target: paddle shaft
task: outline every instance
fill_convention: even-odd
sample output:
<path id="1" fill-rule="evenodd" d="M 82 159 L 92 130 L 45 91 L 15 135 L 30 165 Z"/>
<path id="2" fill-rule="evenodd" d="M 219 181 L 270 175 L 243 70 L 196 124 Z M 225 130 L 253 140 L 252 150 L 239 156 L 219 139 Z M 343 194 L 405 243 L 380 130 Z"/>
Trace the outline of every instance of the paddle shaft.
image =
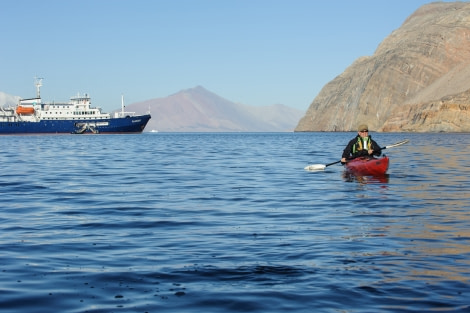
<path id="1" fill-rule="evenodd" d="M 337 161 L 324 165 L 326 166 L 324 167 L 327 167 L 341 162 L 341 160 Z"/>

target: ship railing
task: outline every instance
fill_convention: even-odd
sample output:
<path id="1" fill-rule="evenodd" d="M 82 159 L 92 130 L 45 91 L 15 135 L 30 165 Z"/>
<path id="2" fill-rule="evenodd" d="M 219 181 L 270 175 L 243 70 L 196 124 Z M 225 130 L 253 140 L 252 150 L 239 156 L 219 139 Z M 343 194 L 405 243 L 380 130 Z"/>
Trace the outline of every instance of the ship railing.
<path id="1" fill-rule="evenodd" d="M 135 116 L 135 112 L 117 111 L 119 112 L 115 112 L 114 115 L 115 118 L 120 118 L 130 116 Z"/>
<path id="2" fill-rule="evenodd" d="M 0 116 L 11 117 L 9 116 L 14 116 L 16 115 L 15 108 L 10 105 L 6 108 L 2 106 L 0 108 Z"/>

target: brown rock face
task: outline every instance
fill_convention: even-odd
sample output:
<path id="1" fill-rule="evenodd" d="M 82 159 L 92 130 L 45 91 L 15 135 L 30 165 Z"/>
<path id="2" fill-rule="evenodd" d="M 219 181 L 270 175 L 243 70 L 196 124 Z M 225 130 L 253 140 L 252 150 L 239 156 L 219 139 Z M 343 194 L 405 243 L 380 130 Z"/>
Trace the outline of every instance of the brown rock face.
<path id="1" fill-rule="evenodd" d="M 359 58 L 340 75 L 326 85 L 311 104 L 305 115 L 299 122 L 295 131 L 354 131 L 359 123 L 366 122 L 373 131 L 470 132 L 470 3 L 458 2 L 456 3 L 433 3 L 423 6 L 407 19 L 400 28 L 387 37 L 379 46 L 373 56 Z"/>

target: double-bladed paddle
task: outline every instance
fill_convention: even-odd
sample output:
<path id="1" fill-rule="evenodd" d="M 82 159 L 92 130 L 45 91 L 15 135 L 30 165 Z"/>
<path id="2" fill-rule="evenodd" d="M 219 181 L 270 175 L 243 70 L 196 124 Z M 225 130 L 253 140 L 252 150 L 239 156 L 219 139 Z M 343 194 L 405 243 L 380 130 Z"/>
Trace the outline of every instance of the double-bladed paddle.
<path id="1" fill-rule="evenodd" d="M 323 170 L 327 167 L 341 162 L 341 160 L 326 164 L 314 164 L 306 166 L 304 169 L 308 171 L 319 171 Z M 390 145 L 380 148 L 380 150 L 382 150 L 398 146 L 408 143 L 409 141 L 410 140 L 406 139 L 405 140 L 398 142 L 394 144 Z"/>

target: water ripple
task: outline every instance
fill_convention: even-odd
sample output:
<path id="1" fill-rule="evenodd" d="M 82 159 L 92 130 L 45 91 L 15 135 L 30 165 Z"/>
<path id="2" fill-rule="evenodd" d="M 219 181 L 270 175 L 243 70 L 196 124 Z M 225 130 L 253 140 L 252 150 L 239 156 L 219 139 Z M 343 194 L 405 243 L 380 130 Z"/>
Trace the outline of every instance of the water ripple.
<path id="1" fill-rule="evenodd" d="M 469 134 L 377 134 L 374 138 L 384 146 L 409 137 L 411 144 L 386 150 L 391 159 L 389 174 L 384 177 L 350 177 L 339 164 L 315 173 L 302 170 L 306 164 L 335 162 L 351 133 L 220 134 L 158 134 L 100 136 L 20 136 L 2 137 L 4 149 L 0 157 L 3 167 L 0 177 L 2 200 L 0 219 L 0 307 L 8 312 L 153 312 L 427 312 L 432 311 L 469 312 L 468 292 L 470 279 L 470 205 L 467 195 L 469 140 Z"/>

